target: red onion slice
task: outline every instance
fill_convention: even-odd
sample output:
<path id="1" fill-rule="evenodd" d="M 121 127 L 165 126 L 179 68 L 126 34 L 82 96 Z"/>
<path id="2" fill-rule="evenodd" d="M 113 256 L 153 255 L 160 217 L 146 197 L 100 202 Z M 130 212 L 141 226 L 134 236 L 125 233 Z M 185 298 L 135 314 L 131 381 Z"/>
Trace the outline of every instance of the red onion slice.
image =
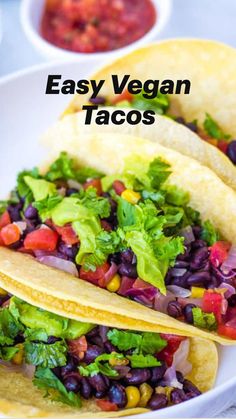
<path id="1" fill-rule="evenodd" d="M 180 371 L 184 376 L 190 373 L 192 369 L 192 365 L 188 360 L 190 345 L 189 339 L 186 339 L 181 342 L 179 347 L 175 353 L 174 352 L 173 360 L 173 364 L 171 364 L 175 367 L 176 371 Z"/>
<path id="2" fill-rule="evenodd" d="M 117 265 L 113 262 L 112 262 L 110 267 L 109 269 L 104 276 L 104 286 L 106 286 L 115 275 L 116 274 L 118 269 Z"/>
<path id="3" fill-rule="evenodd" d="M 236 293 L 236 288 L 231 285 L 225 282 L 222 282 L 218 288 L 219 289 L 226 289 L 225 293 L 224 294 L 226 298 L 228 298 L 234 294 Z"/>
<path id="4" fill-rule="evenodd" d="M 180 383 L 177 378 L 176 374 L 176 370 L 174 366 L 170 366 L 166 371 L 163 378 L 163 383 L 165 386 L 172 387 L 176 388 L 183 389 L 183 384 Z"/>
<path id="5" fill-rule="evenodd" d="M 27 227 L 27 223 L 24 221 L 19 221 L 12 223 L 15 224 L 19 229 L 21 234 L 25 231 Z"/>
<path id="6" fill-rule="evenodd" d="M 229 251 L 227 259 L 225 260 L 221 266 L 221 268 L 222 272 L 226 274 L 230 272 L 231 270 L 236 269 L 236 245 L 232 245 Z"/>
<path id="7" fill-rule="evenodd" d="M 156 294 L 154 302 L 154 308 L 155 310 L 163 313 L 167 313 L 167 307 L 169 302 L 175 300 L 175 295 L 171 292 L 168 289 L 167 292 L 166 296 L 163 295 L 159 292 Z"/>
<path id="8" fill-rule="evenodd" d="M 170 285 L 166 288 L 171 292 L 177 297 L 186 298 L 190 296 L 191 295 L 191 291 L 182 287 L 175 285 Z"/>
<path id="9" fill-rule="evenodd" d="M 73 262 L 66 260 L 53 256 L 43 256 L 41 257 L 37 257 L 37 260 L 42 263 L 48 266 L 50 266 L 61 270 L 71 274 L 77 277 L 78 277 L 78 271 L 75 264 Z"/>

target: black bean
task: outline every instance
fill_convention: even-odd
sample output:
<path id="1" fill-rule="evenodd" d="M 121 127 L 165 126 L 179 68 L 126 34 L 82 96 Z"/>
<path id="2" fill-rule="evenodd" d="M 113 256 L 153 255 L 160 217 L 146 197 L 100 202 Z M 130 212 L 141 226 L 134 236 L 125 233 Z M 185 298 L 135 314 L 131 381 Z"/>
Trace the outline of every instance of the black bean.
<path id="1" fill-rule="evenodd" d="M 1 305 L 11 297 L 8 295 L 4 295 L 0 296 L 0 306 L 3 306 Z"/>
<path id="2" fill-rule="evenodd" d="M 85 377 L 84 376 L 81 380 L 81 385 L 80 392 L 83 398 L 88 399 L 90 398 L 92 391 L 91 385 L 90 384 L 87 378 Z"/>
<path id="3" fill-rule="evenodd" d="M 122 263 L 119 267 L 118 271 L 120 275 L 125 276 L 132 278 L 136 278 L 137 276 L 137 270 L 135 265 L 124 263 Z"/>
<path id="4" fill-rule="evenodd" d="M 236 305 L 236 294 L 231 295 L 228 299 L 228 303 L 230 307 L 235 307 Z"/>
<path id="5" fill-rule="evenodd" d="M 61 368 L 60 367 L 56 367 L 52 369 L 53 372 L 60 380 L 61 376 Z M 21 342 L 16 342 L 15 340 L 15 343 L 19 343 Z"/>
<path id="6" fill-rule="evenodd" d="M 74 260 L 78 251 L 78 246 L 76 245 L 70 246 L 66 245 L 62 240 L 59 244 L 58 249 L 59 253 L 60 252 L 67 257 Z"/>
<path id="7" fill-rule="evenodd" d="M 80 389 L 80 382 L 77 377 L 74 376 L 76 375 L 71 375 L 73 376 L 69 376 L 65 377 L 63 381 L 64 385 L 68 391 L 73 391 L 71 392 L 77 393 Z"/>
<path id="8" fill-rule="evenodd" d="M 165 373 L 167 368 L 165 364 L 164 363 L 160 366 L 151 368 L 151 377 L 150 381 L 153 386 L 157 385 L 158 383 L 163 377 Z"/>
<path id="9" fill-rule="evenodd" d="M 101 336 L 95 336 L 91 338 L 90 337 L 90 342 L 94 345 L 96 345 L 103 349 L 104 348 L 104 344 L 102 339 Z"/>
<path id="10" fill-rule="evenodd" d="M 182 384 L 183 384 L 184 380 L 184 376 L 183 375 L 180 371 L 176 371 L 176 376 L 178 381 Z"/>
<path id="11" fill-rule="evenodd" d="M 187 380 L 184 380 L 183 385 L 183 389 L 187 394 L 188 392 L 195 393 L 196 395 L 200 395 L 201 393 L 201 391 L 190 381 L 186 379 Z"/>
<path id="12" fill-rule="evenodd" d="M 108 260 L 111 264 L 112 262 L 118 265 L 120 262 L 120 253 L 118 252 L 116 253 L 115 253 L 111 255 L 109 255 Z"/>
<path id="13" fill-rule="evenodd" d="M 125 383 L 129 385 L 139 385 L 143 383 L 148 381 L 151 377 L 151 372 L 146 368 L 136 368 L 130 370 L 125 379 Z"/>
<path id="14" fill-rule="evenodd" d="M 124 408 L 127 403 L 127 398 L 126 394 L 125 389 L 122 385 L 117 383 L 118 384 L 113 384 L 109 390 L 108 395 L 109 401 L 116 404 L 119 408 Z"/>
<path id="15" fill-rule="evenodd" d="M 11 244 L 10 246 L 9 244 L 9 248 L 14 249 L 12 250 L 16 250 L 23 246 L 23 240 L 22 238 L 16 242 Z"/>
<path id="16" fill-rule="evenodd" d="M 206 247 L 202 247 L 194 251 L 192 258 L 191 257 L 190 267 L 191 269 L 196 270 L 201 268 L 208 257 L 208 248 Z"/>
<path id="17" fill-rule="evenodd" d="M 172 280 L 172 284 L 175 285 L 180 286 L 184 288 L 188 288 L 188 286 L 187 281 L 190 276 L 191 276 L 191 272 L 187 271 L 189 272 L 186 272 L 183 276 L 179 277 L 174 277 Z"/>
<path id="18" fill-rule="evenodd" d="M 103 392 L 105 394 L 108 388 L 107 384 L 102 375 L 102 374 L 99 373 L 93 376 L 89 377 L 89 381 L 90 385 L 94 388 L 96 392 Z"/>
<path id="19" fill-rule="evenodd" d="M 178 404 L 187 400 L 187 398 L 183 390 L 179 389 L 175 388 L 177 389 L 173 389 L 170 394 L 170 399 L 173 404 Z"/>
<path id="20" fill-rule="evenodd" d="M 192 309 L 196 307 L 194 304 L 188 304 L 183 308 L 183 312 L 186 322 L 190 324 L 193 324 L 193 316 Z"/>
<path id="21" fill-rule="evenodd" d="M 175 118 L 175 121 L 181 124 L 185 124 L 186 123 L 184 118 L 180 116 L 179 116 Z"/>
<path id="22" fill-rule="evenodd" d="M 103 343 L 107 341 L 107 335 L 109 328 L 105 326 L 99 326 L 99 330 L 100 336 L 102 340 Z"/>
<path id="23" fill-rule="evenodd" d="M 187 400 L 189 400 L 193 398 L 199 396 L 195 393 L 190 391 L 190 392 L 185 393 Z"/>
<path id="24" fill-rule="evenodd" d="M 227 147 L 226 153 L 229 158 L 232 162 L 234 164 L 236 164 L 236 140 L 234 140 L 230 142 Z"/>
<path id="25" fill-rule="evenodd" d="M 78 189 L 74 188 L 70 188 L 66 189 L 66 196 L 70 196 L 76 193 L 78 193 Z"/>
<path id="26" fill-rule="evenodd" d="M 190 246 L 185 246 L 185 250 L 183 254 L 181 254 L 178 256 L 178 260 L 184 261 L 188 261 L 190 254 Z"/>
<path id="27" fill-rule="evenodd" d="M 10 216 L 12 222 L 14 222 L 21 221 L 22 219 L 21 215 L 22 205 L 20 204 L 16 204 L 18 205 L 9 205 L 7 209 Z"/>
<path id="28" fill-rule="evenodd" d="M 196 123 L 192 122 L 189 122 L 184 125 L 192 131 L 196 133 L 198 132 L 198 128 Z"/>
<path id="29" fill-rule="evenodd" d="M 163 408 L 167 406 L 168 402 L 168 399 L 166 395 L 164 394 L 153 394 L 151 398 L 148 403 L 147 407 L 152 410 L 158 410 Z"/>
<path id="30" fill-rule="evenodd" d="M 106 341 L 104 345 L 106 353 L 116 352 L 116 348 L 115 346 L 110 343 L 112 342 Z"/>
<path id="31" fill-rule="evenodd" d="M 106 102 L 106 98 L 102 96 L 98 96 L 95 98 L 91 98 L 90 97 L 89 102 L 95 105 L 104 105 Z"/>
<path id="32" fill-rule="evenodd" d="M 177 318 L 181 316 L 182 314 L 182 308 L 180 304 L 176 301 L 170 301 L 168 304 L 167 309 L 167 313 L 172 317 Z"/>
<path id="33" fill-rule="evenodd" d="M 135 262 L 135 256 L 132 250 L 130 249 L 126 249 L 125 251 L 121 252 L 121 261 L 126 264 L 131 264 Z"/>
<path id="34" fill-rule="evenodd" d="M 86 338 L 89 339 L 92 337 L 97 336 L 99 333 L 99 328 L 97 325 L 96 327 L 91 330 L 91 331 L 86 334 Z"/>
<path id="35" fill-rule="evenodd" d="M 188 262 L 184 261 L 177 260 L 175 263 L 174 269 L 175 268 L 188 268 L 189 264 Z"/>
<path id="36" fill-rule="evenodd" d="M 88 346 L 87 350 L 83 359 L 83 362 L 90 364 L 91 363 L 95 360 L 97 356 L 101 355 L 103 352 L 103 350 L 99 347 L 96 345 L 92 345 L 88 344 Z"/>
<path id="37" fill-rule="evenodd" d="M 198 225 L 194 226 L 193 225 L 192 230 L 194 235 L 196 239 L 199 239 L 201 235 L 202 230 L 201 226 L 196 226 Z"/>
<path id="38" fill-rule="evenodd" d="M 38 217 L 38 212 L 36 208 L 31 205 L 33 204 L 31 204 L 25 209 L 24 213 L 25 217 L 31 220 L 32 219 L 34 219 Z"/>
<path id="39" fill-rule="evenodd" d="M 202 239 L 199 239 L 195 240 L 195 241 L 191 243 L 191 247 L 194 251 L 194 249 L 198 249 L 203 247 L 207 247 L 207 243 L 203 240 Z"/>
<path id="40" fill-rule="evenodd" d="M 61 375 L 64 376 L 65 376 L 70 373 L 76 370 L 77 366 L 73 358 L 71 357 L 70 357 L 66 366 L 61 367 Z"/>
<path id="41" fill-rule="evenodd" d="M 49 344 L 54 344 L 56 342 L 61 340 L 62 339 L 53 336 L 49 336 L 47 342 Z"/>
<path id="42" fill-rule="evenodd" d="M 204 271 L 200 271 L 191 275 L 187 280 L 187 284 L 190 286 L 200 286 L 205 285 L 210 282 L 211 278 L 209 273 Z"/>

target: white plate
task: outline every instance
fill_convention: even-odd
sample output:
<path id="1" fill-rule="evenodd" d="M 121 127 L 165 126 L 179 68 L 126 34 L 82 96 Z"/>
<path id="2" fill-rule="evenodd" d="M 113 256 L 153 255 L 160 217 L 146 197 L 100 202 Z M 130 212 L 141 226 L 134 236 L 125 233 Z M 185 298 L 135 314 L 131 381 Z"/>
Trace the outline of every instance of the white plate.
<path id="1" fill-rule="evenodd" d="M 38 143 L 38 139 L 48 126 L 56 120 L 71 98 L 60 94 L 45 96 L 45 88 L 48 74 L 62 74 L 63 79 L 68 78 L 78 80 L 85 77 L 87 73 L 91 73 L 91 65 L 84 63 L 82 67 L 78 62 L 73 63 L 51 64 L 30 69 L 2 79 L 0 83 L 0 107 L 1 111 L 0 118 L 1 159 L 0 170 L 0 199 L 5 197 L 10 189 L 14 186 L 17 173 L 24 168 L 31 168 L 35 165 L 42 162 L 42 159 L 46 156 L 45 152 Z M 233 404 L 236 399 L 236 347 L 219 348 L 220 363 L 217 381 L 214 389 L 197 398 L 181 404 L 158 411 L 136 416 L 137 419 L 211 417 L 216 415 Z"/>

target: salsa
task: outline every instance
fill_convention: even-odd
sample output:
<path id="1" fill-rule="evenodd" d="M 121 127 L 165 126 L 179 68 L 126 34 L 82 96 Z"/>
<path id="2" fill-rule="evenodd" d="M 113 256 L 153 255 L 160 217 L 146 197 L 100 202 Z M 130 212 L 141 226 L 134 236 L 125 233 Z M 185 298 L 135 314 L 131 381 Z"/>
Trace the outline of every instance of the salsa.
<path id="1" fill-rule="evenodd" d="M 47 0 L 42 18 L 41 27 L 41 34 L 47 41 L 61 48 L 76 52 L 89 53 L 115 50 L 134 42 L 144 36 L 152 27 L 156 20 L 156 12 L 151 0 Z"/>

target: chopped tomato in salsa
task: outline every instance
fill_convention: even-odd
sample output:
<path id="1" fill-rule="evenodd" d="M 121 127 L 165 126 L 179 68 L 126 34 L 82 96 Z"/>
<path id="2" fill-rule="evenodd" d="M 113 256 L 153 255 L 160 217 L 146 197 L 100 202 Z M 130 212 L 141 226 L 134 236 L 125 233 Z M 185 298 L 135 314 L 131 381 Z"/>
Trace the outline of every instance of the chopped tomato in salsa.
<path id="1" fill-rule="evenodd" d="M 152 27 L 156 20 L 156 12 L 151 0 L 52 0 L 48 0 L 43 14 L 41 25 L 41 31 L 42 35 L 46 40 L 60 48 L 76 52 L 90 53 L 114 50 L 125 46 L 143 37 Z"/>

